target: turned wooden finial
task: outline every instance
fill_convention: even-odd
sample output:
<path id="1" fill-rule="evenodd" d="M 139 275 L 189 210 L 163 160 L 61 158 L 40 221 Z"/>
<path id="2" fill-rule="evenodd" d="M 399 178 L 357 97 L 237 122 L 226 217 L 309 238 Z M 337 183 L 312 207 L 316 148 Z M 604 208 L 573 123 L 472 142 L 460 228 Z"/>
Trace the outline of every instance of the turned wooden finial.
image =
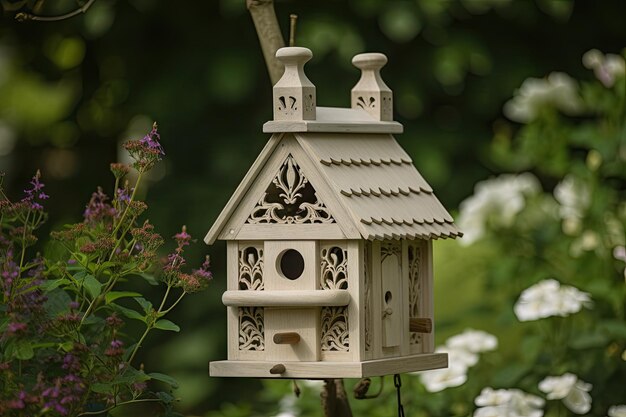
<path id="1" fill-rule="evenodd" d="M 351 108 L 362 108 L 373 116 L 376 120 L 385 121 L 393 121 L 393 95 L 391 90 L 381 78 L 380 71 L 387 62 L 387 57 L 381 53 L 363 53 L 353 57 L 352 64 L 362 71 L 360 79 L 351 91 Z"/>
<path id="2" fill-rule="evenodd" d="M 315 120 L 316 116 L 316 90 L 315 86 L 307 77 L 304 71 L 304 66 L 312 57 L 312 53 L 308 48 L 298 47 L 285 47 L 279 49 L 276 53 L 276 58 L 285 65 L 285 70 L 280 80 L 275 84 L 273 89 L 274 111 L 274 120 Z"/>

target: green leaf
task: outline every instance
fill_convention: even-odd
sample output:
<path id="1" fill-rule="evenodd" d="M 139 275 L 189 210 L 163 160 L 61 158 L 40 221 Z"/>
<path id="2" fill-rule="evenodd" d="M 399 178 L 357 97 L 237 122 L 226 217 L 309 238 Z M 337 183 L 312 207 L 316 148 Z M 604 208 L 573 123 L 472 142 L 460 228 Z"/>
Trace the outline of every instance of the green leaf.
<path id="1" fill-rule="evenodd" d="M 66 352 L 70 352 L 74 347 L 74 342 L 70 341 L 65 341 L 67 342 L 60 343 L 59 346 L 62 350 Z"/>
<path id="2" fill-rule="evenodd" d="M 145 313 L 149 313 L 152 311 L 153 307 L 151 302 L 142 297 L 135 297 L 134 299 L 143 309 Z"/>
<path id="3" fill-rule="evenodd" d="M 114 305 L 114 309 L 120 312 L 120 313 L 128 318 L 137 320 L 141 321 L 145 323 L 146 321 L 146 317 L 134 310 L 118 305 Z"/>
<path id="4" fill-rule="evenodd" d="M 15 345 L 13 355 L 18 359 L 22 360 L 26 360 L 31 359 L 34 355 L 34 351 L 31 343 L 25 340 L 18 340 Z"/>
<path id="5" fill-rule="evenodd" d="M 50 291 L 62 285 L 65 285 L 70 283 L 69 279 L 64 278 L 60 278 L 62 279 L 48 280 L 42 283 L 40 287 L 45 291 Z"/>
<path id="6" fill-rule="evenodd" d="M 68 311 L 69 309 L 69 304 L 72 300 L 66 292 L 58 288 L 53 290 L 46 294 L 47 300 L 44 304 L 44 308 L 47 313 L 49 317 L 53 318 Z"/>
<path id="7" fill-rule="evenodd" d="M 153 275 L 145 273 L 139 273 L 141 274 L 137 274 L 141 277 L 151 285 L 155 286 L 159 285 L 159 283 Z"/>
<path id="8" fill-rule="evenodd" d="M 94 298 L 98 297 L 100 295 L 101 291 L 102 284 L 92 275 L 87 275 L 84 280 L 83 285 L 86 289 L 89 294 Z"/>
<path id="9" fill-rule="evenodd" d="M 117 299 L 127 297 L 136 297 L 141 295 L 142 294 L 136 292 L 122 291 L 110 291 L 112 292 L 108 292 L 105 296 L 105 300 L 106 304 L 108 304 Z"/>
<path id="10" fill-rule="evenodd" d="M 165 319 L 160 319 L 162 320 L 159 320 L 155 323 L 154 327 L 158 329 L 169 331 L 179 332 L 180 331 L 180 327 L 174 323 L 170 321 Z"/>
<path id="11" fill-rule="evenodd" d="M 167 375 L 160 373 L 149 373 L 148 375 L 151 379 L 160 381 L 168 384 L 173 388 L 178 388 L 178 382 L 173 378 Z"/>

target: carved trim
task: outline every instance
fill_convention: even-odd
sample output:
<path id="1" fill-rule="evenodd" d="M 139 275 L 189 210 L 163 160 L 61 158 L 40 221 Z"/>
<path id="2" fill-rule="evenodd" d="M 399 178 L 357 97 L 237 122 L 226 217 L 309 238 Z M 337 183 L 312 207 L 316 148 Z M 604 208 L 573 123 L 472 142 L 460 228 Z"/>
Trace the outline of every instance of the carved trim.
<path id="1" fill-rule="evenodd" d="M 321 351 L 328 351 L 349 352 L 348 311 L 347 307 L 323 307 L 321 310 Z"/>
<path id="2" fill-rule="evenodd" d="M 381 264 L 385 259 L 387 257 L 393 255 L 397 256 L 400 264 L 401 258 L 402 246 L 400 241 L 385 241 L 381 243 Z"/>
<path id="3" fill-rule="evenodd" d="M 239 309 L 239 350 L 250 351 L 263 351 L 265 346 L 264 345 L 264 309 L 260 307 L 243 307 Z"/>
<path id="4" fill-rule="evenodd" d="M 413 243 L 409 243 L 408 248 L 408 265 L 409 287 L 409 307 L 410 317 L 419 317 L 420 301 L 422 290 L 422 285 L 420 271 L 422 259 L 422 250 L 419 244 Z M 411 332 L 410 335 L 410 345 L 416 345 L 421 344 L 423 340 L 423 336 L 421 333 Z"/>
<path id="5" fill-rule="evenodd" d="M 239 275 L 238 284 L 239 290 L 264 290 L 263 265 L 263 246 L 252 245 L 242 247 L 240 245 L 239 254 Z"/>
<path id="6" fill-rule="evenodd" d="M 327 290 L 344 289 L 348 289 L 348 279 L 347 275 L 348 263 L 347 264 L 348 256 L 347 249 L 338 246 L 330 245 L 321 247 L 321 288 Z"/>
<path id="7" fill-rule="evenodd" d="M 372 301 L 372 291 L 371 276 L 369 268 L 370 262 L 371 246 L 371 242 L 365 242 L 364 247 L 364 261 L 363 265 L 364 287 L 364 295 L 365 299 L 363 304 L 364 308 L 364 339 L 365 351 L 370 351 L 371 347 L 371 313 L 370 308 Z"/>
<path id="8" fill-rule="evenodd" d="M 375 97 L 371 96 L 367 96 L 367 100 L 364 96 L 358 96 L 356 104 L 357 106 L 363 109 L 371 108 L 375 108 L 376 106 L 376 101 Z"/>
<path id="9" fill-rule="evenodd" d="M 294 224 L 335 223 L 334 219 L 328 211 L 326 207 L 319 199 L 314 189 L 290 154 L 282 165 L 272 182 L 253 210 L 246 222 L 252 224 L 267 223 Z"/>

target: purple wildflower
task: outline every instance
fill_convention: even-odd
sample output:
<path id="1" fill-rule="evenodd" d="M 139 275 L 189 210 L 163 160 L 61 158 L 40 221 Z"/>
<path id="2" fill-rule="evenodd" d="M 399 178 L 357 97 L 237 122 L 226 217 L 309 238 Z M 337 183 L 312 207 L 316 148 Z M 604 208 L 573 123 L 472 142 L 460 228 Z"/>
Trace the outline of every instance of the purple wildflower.
<path id="1" fill-rule="evenodd" d="M 24 323 L 18 322 L 13 322 L 8 324 L 7 329 L 7 333 L 10 335 L 14 335 L 25 332 L 28 326 Z"/>
<path id="2" fill-rule="evenodd" d="M 116 215 L 116 210 L 108 203 L 109 197 L 103 192 L 101 187 L 98 187 L 96 192 L 93 193 L 89 202 L 83 214 L 86 223 L 96 223 L 106 219 L 110 219 Z"/>
<path id="3" fill-rule="evenodd" d="M 123 347 L 124 343 L 119 340 L 115 339 L 111 341 L 110 345 L 105 351 L 105 355 L 111 357 L 117 357 L 123 355 L 124 352 Z"/>
<path id="4" fill-rule="evenodd" d="M 129 152 L 131 156 L 135 161 L 133 165 L 137 170 L 144 172 L 153 167 L 161 158 L 165 154 L 162 146 L 159 141 L 160 140 L 160 136 L 157 130 L 157 124 L 154 123 L 151 131 L 140 140 L 130 141 L 124 144 L 125 149 Z"/>
<path id="5" fill-rule="evenodd" d="M 2 277 L 2 288 L 6 297 L 9 297 L 13 283 L 18 278 L 19 274 L 19 266 L 14 260 L 13 249 L 8 249 L 5 256 L 4 262 L 2 262 L 2 268 L 0 274 L 1 279 Z"/>
<path id="6" fill-rule="evenodd" d="M 43 190 L 45 184 L 40 181 L 41 173 L 38 169 L 36 173 L 32 178 L 30 182 L 32 188 L 24 190 L 25 196 L 21 201 L 21 203 L 26 204 L 30 209 L 39 211 L 43 209 L 42 201 L 48 199 L 49 197 Z"/>
<path id="7" fill-rule="evenodd" d="M 116 195 L 118 201 L 126 203 L 130 202 L 131 198 L 131 193 L 132 195 L 133 189 L 132 188 L 128 189 L 129 188 L 118 188 Z"/>

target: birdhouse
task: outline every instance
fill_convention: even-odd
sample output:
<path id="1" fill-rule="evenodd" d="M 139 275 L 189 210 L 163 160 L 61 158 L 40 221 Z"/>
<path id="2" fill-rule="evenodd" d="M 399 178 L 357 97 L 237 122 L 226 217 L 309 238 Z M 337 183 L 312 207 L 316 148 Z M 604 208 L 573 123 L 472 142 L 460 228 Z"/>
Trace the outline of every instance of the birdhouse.
<path id="1" fill-rule="evenodd" d="M 228 310 L 228 360 L 209 363 L 211 376 L 283 378 L 356 378 L 447 367 L 447 353 L 434 353 L 432 239 L 453 238 L 461 235 L 450 216 L 394 137 L 404 127 L 393 119 L 393 95 L 379 74 L 387 59 L 382 53 L 357 54 L 352 61 L 362 74 L 351 93 L 351 108 L 317 107 L 316 88 L 304 73 L 304 65 L 313 55 L 307 48 L 289 47 L 278 50 L 276 57 L 285 65 L 285 72 L 273 89 L 273 120 L 264 124 L 263 132 L 273 134 L 206 236 L 205 242 L 227 241 L 227 290 L 221 298 Z"/>

